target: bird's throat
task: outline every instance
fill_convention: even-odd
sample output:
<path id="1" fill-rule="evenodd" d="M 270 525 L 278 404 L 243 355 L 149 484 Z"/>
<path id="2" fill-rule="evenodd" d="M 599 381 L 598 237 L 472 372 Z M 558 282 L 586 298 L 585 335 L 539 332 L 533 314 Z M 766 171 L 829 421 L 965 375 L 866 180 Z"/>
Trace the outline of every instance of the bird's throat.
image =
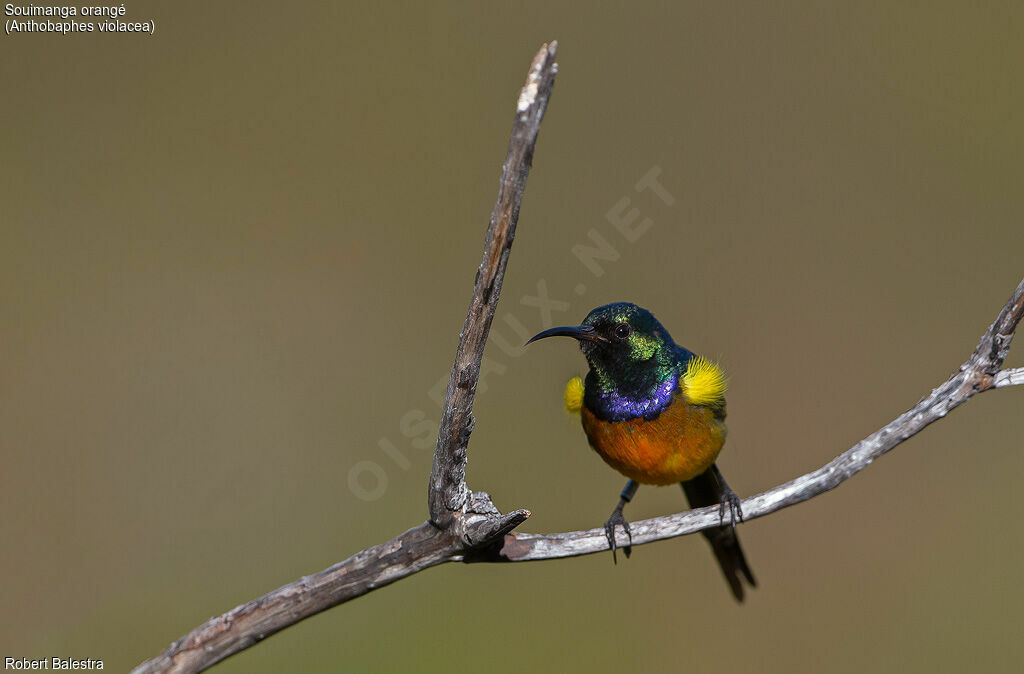
<path id="1" fill-rule="evenodd" d="M 622 421 L 638 418 L 654 419 L 669 406 L 675 396 L 680 390 L 678 373 L 672 371 L 662 372 L 651 372 L 651 376 L 640 379 L 617 382 L 592 369 L 587 376 L 585 386 L 584 404 L 598 418 L 607 421 Z"/>

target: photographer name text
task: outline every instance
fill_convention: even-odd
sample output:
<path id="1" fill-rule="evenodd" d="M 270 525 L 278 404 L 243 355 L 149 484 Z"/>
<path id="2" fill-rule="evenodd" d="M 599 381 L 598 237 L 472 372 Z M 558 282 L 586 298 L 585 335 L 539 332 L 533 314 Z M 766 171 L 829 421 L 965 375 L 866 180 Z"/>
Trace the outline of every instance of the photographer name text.
<path id="1" fill-rule="evenodd" d="M 104 670 L 104 663 L 101 659 L 87 658 L 81 659 L 56 657 L 35 659 L 8 657 L 4 657 L 5 670 L 31 671 L 36 670 L 55 670 L 60 671 L 83 670 Z"/>

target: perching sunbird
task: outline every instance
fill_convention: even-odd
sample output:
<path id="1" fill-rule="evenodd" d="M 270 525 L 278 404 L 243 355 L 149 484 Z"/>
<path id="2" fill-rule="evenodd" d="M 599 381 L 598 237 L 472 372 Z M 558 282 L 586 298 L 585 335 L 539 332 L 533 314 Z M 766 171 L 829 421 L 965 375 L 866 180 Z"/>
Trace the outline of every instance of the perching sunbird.
<path id="1" fill-rule="evenodd" d="M 575 376 L 565 387 L 566 408 L 579 412 L 590 445 L 606 463 L 629 478 L 618 503 L 604 527 L 614 559 L 616 546 L 615 527 L 621 525 L 631 542 L 631 531 L 622 511 L 641 484 L 665 485 L 679 482 L 692 508 L 719 504 L 721 526 L 703 531 L 737 601 L 744 600 L 743 576 L 751 586 L 757 585 L 742 551 L 735 530 L 736 520 L 742 521 L 739 499 L 723 478 L 715 463 L 726 437 L 725 374 L 716 364 L 676 344 L 669 333 L 650 312 L 634 304 L 621 302 L 594 308 L 580 326 L 556 327 L 540 332 L 526 343 L 553 336 L 575 337 L 590 367 L 584 381 Z M 628 558 L 631 548 L 627 544 L 624 550 Z"/>

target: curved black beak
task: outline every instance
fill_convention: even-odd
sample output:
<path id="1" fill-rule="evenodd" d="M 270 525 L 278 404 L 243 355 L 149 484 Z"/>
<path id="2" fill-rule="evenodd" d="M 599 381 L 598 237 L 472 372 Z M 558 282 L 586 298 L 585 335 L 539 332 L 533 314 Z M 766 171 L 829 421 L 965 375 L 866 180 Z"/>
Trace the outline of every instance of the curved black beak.
<path id="1" fill-rule="evenodd" d="M 557 336 L 563 336 L 572 337 L 580 341 L 607 342 L 608 340 L 598 334 L 592 326 L 586 325 L 579 326 L 565 326 L 550 328 L 539 333 L 526 342 L 526 345 L 538 340 L 545 338 Z"/>

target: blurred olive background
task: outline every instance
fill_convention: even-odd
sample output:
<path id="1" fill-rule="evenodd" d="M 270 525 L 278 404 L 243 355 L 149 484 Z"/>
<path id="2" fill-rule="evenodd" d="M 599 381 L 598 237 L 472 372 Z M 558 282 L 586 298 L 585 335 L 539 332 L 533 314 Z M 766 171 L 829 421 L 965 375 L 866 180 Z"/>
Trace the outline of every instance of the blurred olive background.
<path id="1" fill-rule="evenodd" d="M 491 342 L 470 450 L 469 482 L 505 508 L 530 507 L 526 532 L 598 527 L 610 512 L 624 481 L 589 451 L 577 420 L 561 410 L 562 383 L 585 365 L 572 343 L 547 342 L 522 352 L 510 315 L 531 333 L 547 326 L 530 300 L 540 284 L 568 309 L 552 311 L 555 323 L 576 323 L 595 305 L 627 299 L 651 308 L 684 346 L 720 360 L 730 373 L 730 439 L 719 463 L 738 493 L 748 496 L 816 468 L 916 402 L 961 363 L 1023 275 L 1024 9 L 1014 4 L 875 3 L 491 4 L 354 6 L 335 3 L 130 3 L 125 18 L 156 19 L 157 35 L 0 36 L 3 146 L 0 170 L 0 541 L 0 656 L 103 658 L 108 669 L 125 671 L 208 618 L 423 522 L 433 438 L 400 422 L 438 418 L 430 393 L 450 367 L 481 249 L 519 87 L 540 43 L 558 38 L 561 70 L 540 138 L 494 331 L 515 349 Z M 734 604 L 702 538 L 688 537 L 643 547 L 618 567 L 605 554 L 563 562 L 438 567 L 302 623 L 218 666 L 224 672 L 440 670 L 455 665 L 499 671 L 1012 671 L 1024 656 L 1020 480 L 1024 474 L 1024 390 L 983 394 L 832 493 L 741 527 L 744 545 L 761 585 L 743 606 Z M 684 509 L 678 488 L 644 488 L 627 513 L 634 520 Z M 595 229 L 620 255 L 596 277 L 570 251 Z M 633 244 L 613 228 L 606 215 L 624 197 L 655 224 Z M 674 204 L 633 187 L 654 166 Z M 1022 342 L 1008 364 L 1024 364 Z"/>

